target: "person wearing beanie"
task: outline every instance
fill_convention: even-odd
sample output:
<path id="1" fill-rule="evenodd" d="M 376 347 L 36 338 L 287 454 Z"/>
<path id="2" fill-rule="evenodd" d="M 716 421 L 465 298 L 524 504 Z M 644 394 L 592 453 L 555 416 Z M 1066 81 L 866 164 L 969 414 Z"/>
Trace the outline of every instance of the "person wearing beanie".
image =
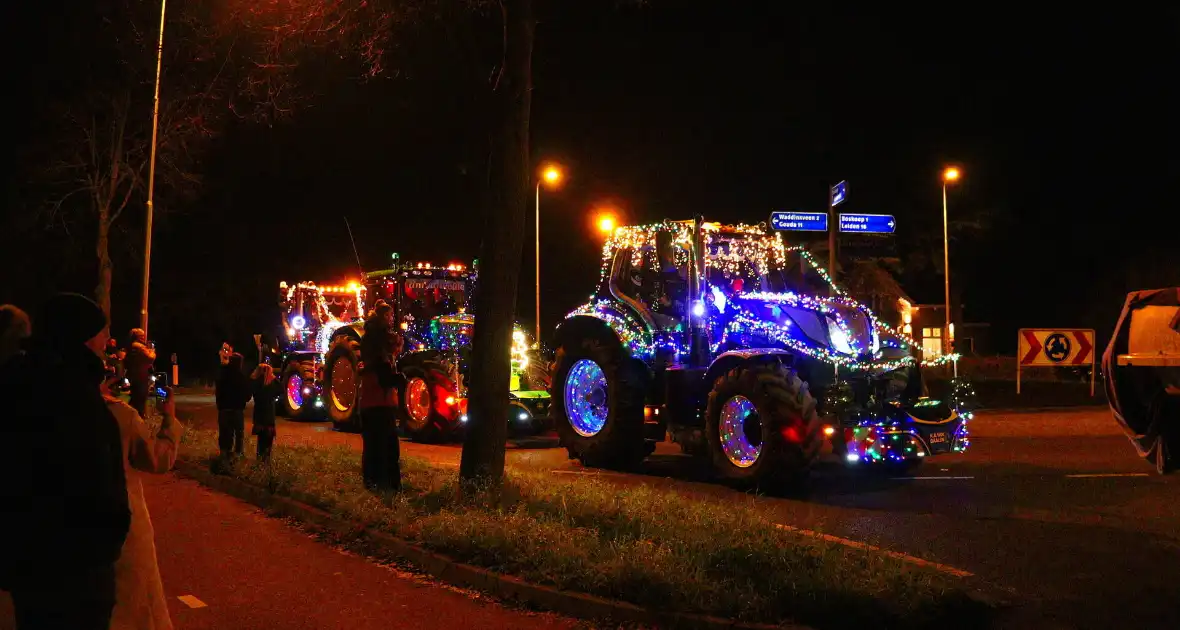
<path id="1" fill-rule="evenodd" d="M 151 380 L 156 353 L 154 344 L 149 344 L 144 329 L 134 328 L 128 333 L 131 342 L 124 359 L 124 367 L 126 376 L 130 383 L 130 404 L 141 416 L 146 417 L 146 407 L 151 387 Z"/>
<path id="2" fill-rule="evenodd" d="M 38 316 L 26 353 L 11 360 L 5 371 L 8 412 L 0 426 L 0 510 L 0 587 L 11 593 L 18 628 L 76 628 L 81 630 L 108 628 L 115 601 L 115 568 L 131 523 L 119 425 L 105 403 L 100 387 L 105 372 L 102 354 L 109 334 L 106 314 L 90 299 L 78 294 L 59 294 L 48 300 Z"/>
<path id="3" fill-rule="evenodd" d="M 4 365 L 8 360 L 23 352 L 22 346 L 25 340 L 30 334 L 30 322 L 28 316 L 24 311 L 13 305 L 5 304 L 0 307 L 0 366 Z"/>

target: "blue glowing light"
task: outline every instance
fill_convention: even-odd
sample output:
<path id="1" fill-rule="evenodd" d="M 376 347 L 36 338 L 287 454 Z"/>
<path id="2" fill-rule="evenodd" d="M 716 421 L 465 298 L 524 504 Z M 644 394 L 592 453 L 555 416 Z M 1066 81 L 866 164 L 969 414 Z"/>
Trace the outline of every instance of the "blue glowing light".
<path id="1" fill-rule="evenodd" d="M 574 363 L 566 377 L 564 385 L 564 400 L 567 416 L 573 429 L 582 437 L 591 437 L 599 433 L 605 425 L 608 413 L 608 399 L 607 382 L 604 372 L 598 364 L 588 359 L 580 359 Z"/>
<path id="2" fill-rule="evenodd" d="M 291 319 L 291 323 L 292 327 L 296 330 L 303 330 L 306 326 L 306 319 L 300 315 L 296 315 Z"/>

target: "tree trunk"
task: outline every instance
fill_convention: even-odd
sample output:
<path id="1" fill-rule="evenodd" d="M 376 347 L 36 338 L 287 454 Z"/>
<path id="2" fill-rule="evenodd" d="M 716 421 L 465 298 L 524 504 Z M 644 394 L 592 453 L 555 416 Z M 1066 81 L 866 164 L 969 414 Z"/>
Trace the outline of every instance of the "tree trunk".
<path id="1" fill-rule="evenodd" d="M 504 67 L 493 101 L 496 105 L 490 177 L 489 202 L 485 208 L 485 228 L 475 300 L 475 319 L 467 429 L 460 467 L 460 481 L 497 486 L 503 478 L 507 432 L 508 393 L 510 385 L 510 351 L 531 176 L 529 152 L 529 129 L 531 98 L 531 64 L 534 30 L 531 0 L 504 0 L 502 13 L 505 24 Z"/>
<path id="2" fill-rule="evenodd" d="M 98 282 L 95 292 L 96 301 L 110 322 L 111 306 L 111 289 L 113 265 L 109 254 L 109 239 L 111 223 L 109 209 L 101 207 L 99 214 L 96 244 L 96 253 L 98 260 Z"/>

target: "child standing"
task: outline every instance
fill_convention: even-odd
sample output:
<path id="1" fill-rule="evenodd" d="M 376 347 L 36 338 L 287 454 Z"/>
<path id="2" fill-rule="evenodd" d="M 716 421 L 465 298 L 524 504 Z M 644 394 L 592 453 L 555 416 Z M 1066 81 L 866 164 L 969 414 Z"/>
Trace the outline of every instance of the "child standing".
<path id="1" fill-rule="evenodd" d="M 282 393 L 282 383 L 275 376 L 272 366 L 266 363 L 260 363 L 251 375 L 251 381 L 254 403 L 252 421 L 252 435 L 257 436 L 257 461 L 262 462 L 268 461 L 276 434 L 276 420 L 275 405 L 277 397 Z"/>

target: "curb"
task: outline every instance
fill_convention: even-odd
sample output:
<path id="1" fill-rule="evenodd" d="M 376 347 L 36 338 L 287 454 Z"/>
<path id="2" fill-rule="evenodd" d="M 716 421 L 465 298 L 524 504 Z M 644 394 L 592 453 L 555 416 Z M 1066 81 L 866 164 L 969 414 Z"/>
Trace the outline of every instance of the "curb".
<path id="1" fill-rule="evenodd" d="M 708 616 L 650 610 L 628 603 L 539 585 L 459 562 L 388 534 L 368 528 L 362 524 L 341 519 L 324 510 L 292 498 L 272 494 L 265 489 L 227 476 L 214 475 L 206 467 L 188 460 L 176 460 L 174 471 L 211 489 L 248 502 L 274 515 L 293 518 L 321 530 L 352 538 L 365 537 L 389 553 L 413 565 L 425 573 L 445 582 L 485 592 L 499 599 L 520 602 L 573 617 L 588 619 L 608 619 L 614 622 L 654 625 L 658 627 L 709 630 L 768 630 L 772 629 L 813 630 L 807 626 L 794 624 L 786 625 L 752 624 Z"/>

